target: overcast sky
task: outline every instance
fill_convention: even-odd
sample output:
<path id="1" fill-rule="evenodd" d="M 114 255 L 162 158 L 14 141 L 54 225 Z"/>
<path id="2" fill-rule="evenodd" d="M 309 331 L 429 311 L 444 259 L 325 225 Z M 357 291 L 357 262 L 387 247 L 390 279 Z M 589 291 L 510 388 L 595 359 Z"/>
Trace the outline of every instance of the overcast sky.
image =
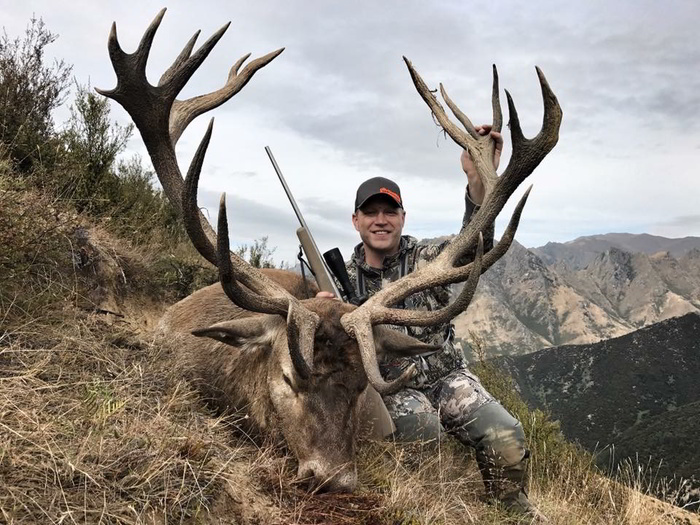
<path id="1" fill-rule="evenodd" d="M 209 114 L 216 118 L 213 137 L 202 175 L 200 201 L 215 222 L 218 193 L 227 191 L 232 242 L 244 243 L 267 234 L 278 261 L 296 257 L 296 221 L 264 151 L 265 144 L 272 149 L 322 251 L 338 245 L 347 258 L 358 239 L 350 221 L 356 187 L 368 177 L 380 175 L 394 179 L 401 187 L 407 212 L 405 232 L 423 238 L 457 232 L 461 223 L 465 177 L 459 165 L 459 147 L 439 133 L 426 106 L 415 91 L 401 56 L 408 56 L 431 88 L 442 82 L 463 111 L 476 123 L 490 121 L 491 63 L 498 65 L 501 85 L 512 93 L 527 137 L 538 133 L 543 108 L 534 66 L 541 66 L 558 98 L 564 114 L 559 143 L 528 180 L 534 185 L 516 239 L 527 247 L 598 233 L 616 232 L 649 233 L 671 237 L 700 236 L 700 49 L 696 32 L 700 22 L 700 1 L 475 2 L 471 1 L 314 1 L 242 2 L 201 0 L 197 2 L 171 2 L 156 37 L 146 72 L 154 84 L 195 30 L 202 29 L 202 41 L 230 19 L 233 24 L 179 97 L 184 98 L 221 88 L 232 64 L 248 51 L 256 57 L 283 46 L 287 49 L 229 102 Z M 110 25 L 116 20 L 120 43 L 127 52 L 135 50 L 142 33 L 163 4 L 147 0 L 111 2 L 0 1 L 0 22 L 10 36 L 20 35 L 34 12 L 59 39 L 47 49 L 50 55 L 72 64 L 77 81 L 111 89 L 117 83 L 105 48 Z M 186 168 L 209 119 L 204 115 L 192 123 L 178 144 L 179 163 Z M 129 144 L 129 152 L 148 156 L 137 132 Z M 113 118 L 125 124 L 130 117 L 113 102 Z M 515 197 L 497 222 L 497 233 L 503 230 Z M 510 157 L 510 140 L 506 129 L 502 172 Z M 68 115 L 67 107 L 56 114 L 59 121 Z"/>

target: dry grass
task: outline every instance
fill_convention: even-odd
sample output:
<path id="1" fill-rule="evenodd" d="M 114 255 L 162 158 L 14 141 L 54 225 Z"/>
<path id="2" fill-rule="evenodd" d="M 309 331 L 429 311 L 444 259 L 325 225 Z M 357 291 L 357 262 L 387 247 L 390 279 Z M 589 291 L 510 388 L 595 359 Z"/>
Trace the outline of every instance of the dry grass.
<path id="1" fill-rule="evenodd" d="M 335 524 L 524 523 L 481 501 L 481 478 L 470 454 L 448 437 L 435 446 L 363 443 L 359 456 L 360 489 L 353 495 L 313 495 L 296 482 L 294 460 L 279 446 L 252 440 L 238 430 L 234 420 L 225 420 L 208 413 L 176 368 L 168 342 L 154 337 L 126 321 L 78 311 L 65 317 L 62 324 L 42 326 L 28 333 L 17 332 L 0 347 L 0 521 L 13 524 L 28 523 L 262 523 Z M 581 458 L 573 454 L 546 478 L 534 476 L 530 494 L 554 524 L 618 523 L 622 524 L 685 523 L 670 512 L 675 510 L 581 466 Z"/>
<path id="2" fill-rule="evenodd" d="M 170 343 L 148 331 L 147 326 L 162 308 L 163 290 L 146 283 L 155 272 L 146 266 L 159 258 L 131 247 L 87 224 L 88 242 L 81 247 L 75 241 L 75 222 L 36 194 L 26 194 L 0 185 L 0 224 L 15 229 L 0 231 L 5 251 L 0 254 L 0 524 L 167 523 L 396 525 L 525 523 L 480 500 L 484 488 L 471 453 L 447 437 L 431 446 L 362 442 L 358 456 L 359 488 L 351 495 L 310 494 L 295 480 L 296 463 L 280 445 L 253 439 L 238 429 L 235 418 L 221 419 L 207 411 L 178 369 Z M 533 453 L 531 497 L 554 524 L 633 524 L 700 523 L 696 515 L 690 515 L 632 489 L 644 486 L 637 470 L 623 471 L 614 482 L 594 470 L 590 456 L 560 439 L 557 428 L 540 413 L 530 411 L 509 394 L 509 384 L 481 369 L 482 379 L 523 421 Z M 94 307 L 118 308 L 124 317 L 101 313 Z M 181 270 L 187 266 L 175 266 L 174 279 Z M 189 286 L 193 281 L 188 277 L 180 281 Z"/>
<path id="3" fill-rule="evenodd" d="M 0 350 L 0 430 L 2 477 L 0 492 L 1 514 L 8 523 L 91 522 L 128 523 L 154 521 L 156 517 L 167 516 L 170 521 L 195 516 L 205 511 L 215 495 L 222 473 L 223 457 L 232 460 L 240 452 L 226 444 L 227 433 L 222 423 L 199 412 L 192 395 L 170 369 L 171 360 L 165 347 L 139 339 L 123 327 L 109 326 L 99 318 L 75 319 L 58 329 L 47 328 L 43 338 L 28 340 L 16 333 L 14 341 Z"/>

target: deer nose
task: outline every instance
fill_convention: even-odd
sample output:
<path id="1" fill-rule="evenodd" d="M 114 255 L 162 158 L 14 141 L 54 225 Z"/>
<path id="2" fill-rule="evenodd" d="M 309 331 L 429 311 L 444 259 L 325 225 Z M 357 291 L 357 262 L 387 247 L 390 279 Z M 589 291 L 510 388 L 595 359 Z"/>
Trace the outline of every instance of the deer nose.
<path id="1" fill-rule="evenodd" d="M 308 483 L 310 489 L 316 492 L 351 492 L 355 489 L 357 481 L 357 476 L 354 466 L 339 468 L 325 468 L 317 461 L 308 461 L 299 465 L 298 474 L 298 478 Z"/>

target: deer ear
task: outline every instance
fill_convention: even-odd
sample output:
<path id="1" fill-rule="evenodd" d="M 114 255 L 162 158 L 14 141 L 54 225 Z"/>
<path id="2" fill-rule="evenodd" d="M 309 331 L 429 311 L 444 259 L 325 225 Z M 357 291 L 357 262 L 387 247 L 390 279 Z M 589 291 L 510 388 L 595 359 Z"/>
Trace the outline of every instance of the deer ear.
<path id="1" fill-rule="evenodd" d="M 269 339 L 271 342 L 279 326 L 283 320 L 278 316 L 268 315 L 262 316 L 255 316 L 218 323 L 206 328 L 198 329 L 191 331 L 192 335 L 199 337 L 208 337 L 233 346 L 239 346 L 248 342 L 256 341 L 262 343 L 264 339 Z"/>
<path id="2" fill-rule="evenodd" d="M 392 356 L 390 357 L 407 357 L 434 353 L 440 350 L 441 345 L 432 345 L 424 343 L 415 338 L 397 330 L 392 329 L 385 326 L 377 326 L 372 328 L 378 357 Z"/>

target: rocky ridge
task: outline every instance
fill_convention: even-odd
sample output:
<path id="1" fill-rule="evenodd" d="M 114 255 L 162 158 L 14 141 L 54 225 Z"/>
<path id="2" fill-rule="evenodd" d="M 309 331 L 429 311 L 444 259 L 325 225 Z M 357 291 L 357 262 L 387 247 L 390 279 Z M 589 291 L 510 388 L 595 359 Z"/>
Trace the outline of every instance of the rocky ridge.
<path id="1" fill-rule="evenodd" d="M 600 254 L 612 248 L 616 248 L 633 253 L 643 253 L 650 255 L 661 252 L 668 252 L 674 257 L 679 257 L 694 249 L 700 249 L 700 237 L 669 238 L 647 234 L 609 233 L 581 237 L 565 243 L 550 242 L 543 246 L 531 249 L 548 265 L 561 261 L 563 261 L 573 269 L 583 269 Z"/>
<path id="2" fill-rule="evenodd" d="M 520 355 L 547 347 L 568 344 L 585 344 L 623 335 L 644 326 L 691 312 L 700 312 L 700 249 L 688 240 L 668 238 L 666 245 L 675 250 L 650 254 L 630 251 L 610 244 L 609 236 L 595 236 L 590 242 L 576 241 L 571 245 L 565 245 L 568 255 L 559 257 L 541 255 L 544 248 L 530 250 L 515 242 L 506 255 L 483 275 L 472 303 L 467 310 L 455 319 L 456 334 L 468 355 L 471 351 L 470 344 L 480 340 L 487 355 Z M 578 260 L 585 258 L 593 250 L 605 247 L 581 269 L 571 262 L 576 242 L 585 246 L 578 252 Z M 641 246 L 643 240 L 624 234 L 625 246 Z M 655 247 L 662 244 L 660 238 L 652 238 L 655 243 L 644 245 Z M 599 238 L 607 238 L 604 244 Z"/>

